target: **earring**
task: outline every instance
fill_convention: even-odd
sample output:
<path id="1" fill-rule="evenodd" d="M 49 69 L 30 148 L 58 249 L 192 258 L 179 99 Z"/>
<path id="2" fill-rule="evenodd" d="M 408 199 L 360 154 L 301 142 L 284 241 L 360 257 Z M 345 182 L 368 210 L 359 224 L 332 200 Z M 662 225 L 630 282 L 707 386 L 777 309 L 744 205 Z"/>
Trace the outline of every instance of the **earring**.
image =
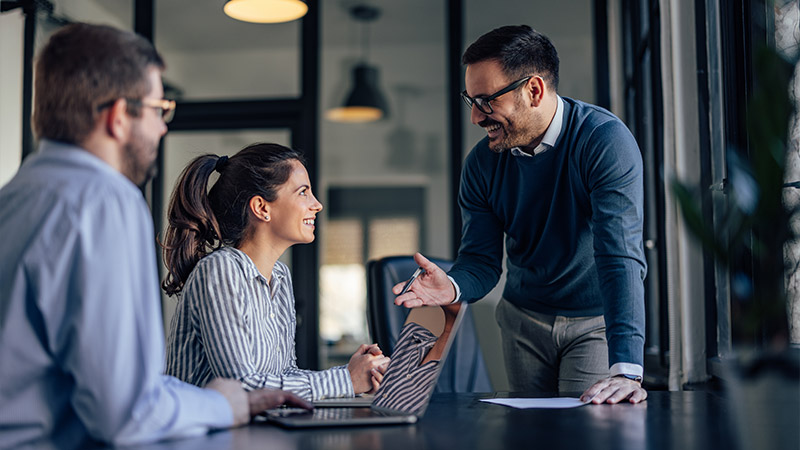
<path id="1" fill-rule="evenodd" d="M 269 216 L 267 215 L 265 215 L 264 218 L 265 221 L 269 221 Z"/>

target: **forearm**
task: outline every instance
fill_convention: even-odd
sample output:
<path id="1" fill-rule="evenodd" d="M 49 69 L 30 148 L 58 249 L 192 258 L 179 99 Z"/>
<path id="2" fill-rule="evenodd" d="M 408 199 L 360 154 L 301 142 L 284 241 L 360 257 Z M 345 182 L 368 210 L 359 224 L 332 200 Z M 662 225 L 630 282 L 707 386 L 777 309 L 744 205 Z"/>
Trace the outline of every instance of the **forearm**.
<path id="1" fill-rule="evenodd" d="M 610 364 L 623 363 L 643 364 L 644 332 L 644 280 L 646 272 L 646 263 L 642 246 L 644 211 L 643 175 L 641 155 L 630 133 L 621 123 L 612 122 L 598 130 L 597 148 L 591 154 L 596 160 L 589 165 L 592 169 L 588 174 L 592 207 L 592 224 L 594 252 L 604 306 Z"/>
<path id="2" fill-rule="evenodd" d="M 474 151 L 468 157 L 462 176 L 459 197 L 463 225 L 462 230 L 461 245 L 454 265 L 448 273 L 458 286 L 463 301 L 474 301 L 483 297 L 496 285 L 502 272 L 504 225 L 494 212 L 490 204 L 487 184 L 481 173 L 482 167 Z"/>
<path id="3" fill-rule="evenodd" d="M 490 262 L 482 263 L 478 260 L 472 260 L 471 258 L 459 256 L 459 258 L 448 273 L 452 280 L 457 286 L 453 288 L 460 296 L 457 300 L 471 302 L 479 299 L 486 295 L 498 283 L 501 273 L 501 269 L 495 266 Z"/>
<path id="4" fill-rule="evenodd" d="M 354 393 L 353 384 L 348 370 L 346 364 L 321 371 L 304 370 L 295 368 L 286 371 L 284 378 L 284 389 L 297 394 L 304 398 L 311 400 L 317 400 L 325 398 L 330 398 L 353 397 Z M 306 397 L 294 390 L 296 387 L 308 393 Z"/>
<path id="5" fill-rule="evenodd" d="M 606 324 L 606 333 L 609 351 L 609 366 L 619 363 L 643 364 L 645 319 L 644 310 L 644 301 L 643 268 L 638 261 L 628 258 L 598 258 L 597 263 L 604 303 L 604 312 Z"/>
<path id="6" fill-rule="evenodd" d="M 115 445 L 131 445 L 148 443 L 166 439 L 183 438 L 202 435 L 211 430 L 227 428 L 233 425 L 233 417 L 230 405 L 223 395 L 209 389 L 204 389 L 184 383 L 171 377 L 161 376 L 159 384 L 147 392 L 143 392 L 135 405 L 128 421 L 116 432 L 103 437 L 104 440 Z"/>
<path id="7" fill-rule="evenodd" d="M 295 367 L 289 368 L 278 374 L 250 373 L 234 378 L 241 380 L 246 390 L 252 390 L 264 388 L 285 390 L 311 401 L 327 398 L 354 397 L 352 382 L 346 366 L 340 366 L 322 371 L 315 371 L 299 369 Z"/>

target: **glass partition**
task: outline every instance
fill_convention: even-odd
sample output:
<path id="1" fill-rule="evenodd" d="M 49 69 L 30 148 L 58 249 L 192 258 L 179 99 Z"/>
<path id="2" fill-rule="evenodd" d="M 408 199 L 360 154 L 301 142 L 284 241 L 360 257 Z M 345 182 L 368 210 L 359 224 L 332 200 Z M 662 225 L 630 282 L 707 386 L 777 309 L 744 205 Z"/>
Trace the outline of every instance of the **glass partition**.
<path id="1" fill-rule="evenodd" d="M 185 100 L 249 99 L 264 98 L 291 98 L 300 96 L 300 21 L 275 24 L 256 24 L 235 20 L 223 13 L 223 1 L 188 2 L 180 0 L 160 0 L 156 2 L 155 43 L 167 62 L 167 69 L 164 74 L 165 84 L 172 89 L 172 96 Z"/>
<path id="2" fill-rule="evenodd" d="M 366 320 L 366 284 L 365 265 L 369 259 L 420 251 L 427 255 L 441 258 L 450 256 L 450 197 L 447 158 L 449 141 L 447 122 L 445 1 L 414 0 L 399 2 L 379 2 L 379 16 L 365 25 L 355 20 L 348 9 L 354 4 L 325 2 L 322 9 L 320 99 L 319 193 L 326 208 L 323 212 L 324 221 L 317 234 L 321 242 L 320 293 L 320 333 L 325 345 L 321 347 L 322 367 L 345 363 L 358 344 L 369 342 Z M 367 63 L 378 70 L 377 85 L 388 104 L 388 115 L 379 121 L 358 124 L 333 122 L 326 119 L 326 111 L 341 105 L 352 88 L 352 72 L 355 65 L 364 61 L 365 55 Z M 424 21 L 418 17 L 424 10 Z"/>

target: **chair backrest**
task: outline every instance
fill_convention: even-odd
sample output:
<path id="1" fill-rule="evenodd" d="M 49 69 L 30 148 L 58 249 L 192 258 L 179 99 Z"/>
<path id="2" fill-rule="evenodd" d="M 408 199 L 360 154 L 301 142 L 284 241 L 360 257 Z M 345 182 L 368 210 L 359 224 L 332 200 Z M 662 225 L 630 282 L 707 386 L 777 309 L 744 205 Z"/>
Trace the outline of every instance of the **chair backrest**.
<path id="1" fill-rule="evenodd" d="M 395 296 L 391 290 L 394 285 L 409 278 L 417 267 L 412 256 L 393 256 L 367 262 L 367 310 L 369 330 L 373 340 L 389 355 L 393 351 L 396 341 L 409 313 L 407 308 L 394 305 Z M 492 392 L 493 390 L 478 339 L 472 315 L 472 309 L 467 309 L 464 321 L 447 358 L 437 385 L 436 392 Z M 436 259 L 430 260 L 446 271 L 452 266 L 453 262 Z"/>

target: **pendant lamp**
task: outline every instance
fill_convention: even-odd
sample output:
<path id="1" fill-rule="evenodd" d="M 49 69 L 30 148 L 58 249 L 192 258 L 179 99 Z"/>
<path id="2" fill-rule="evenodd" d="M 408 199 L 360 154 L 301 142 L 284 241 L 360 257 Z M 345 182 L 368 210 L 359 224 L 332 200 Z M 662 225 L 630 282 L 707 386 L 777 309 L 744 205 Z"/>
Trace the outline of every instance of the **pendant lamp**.
<path id="1" fill-rule="evenodd" d="M 352 88 L 341 107 L 332 108 L 326 112 L 326 118 L 331 121 L 350 123 L 360 123 L 376 121 L 388 116 L 388 105 L 384 96 L 379 87 L 379 72 L 378 68 L 367 63 L 367 54 L 368 40 L 366 36 L 366 24 L 364 28 L 361 61 L 352 68 Z M 363 23 L 377 19 L 381 11 L 374 6 L 360 5 L 352 8 L 350 12 L 354 19 Z"/>
<path id="2" fill-rule="evenodd" d="M 223 8 L 225 14 L 233 18 L 241 21 L 257 23 L 277 23 L 286 22 L 298 19 L 302 17 L 306 14 L 308 7 L 303 1 L 297 0 L 228 0 Z"/>

